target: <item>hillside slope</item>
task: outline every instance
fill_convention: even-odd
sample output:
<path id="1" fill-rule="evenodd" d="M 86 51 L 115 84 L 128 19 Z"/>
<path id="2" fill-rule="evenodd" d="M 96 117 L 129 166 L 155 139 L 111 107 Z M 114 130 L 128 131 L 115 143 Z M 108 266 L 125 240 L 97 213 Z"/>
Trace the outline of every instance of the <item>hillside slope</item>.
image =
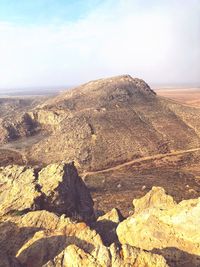
<path id="1" fill-rule="evenodd" d="M 178 104 L 173 104 L 168 100 L 158 97 L 145 82 L 139 79 L 135 79 L 128 75 L 124 75 L 90 82 L 49 100 L 39 106 L 34 111 L 29 112 L 29 116 L 36 122 L 41 125 L 41 129 L 48 129 L 49 133 L 48 136 L 37 143 L 27 150 L 27 157 L 30 162 L 48 164 L 52 162 L 66 160 L 74 160 L 78 168 L 82 170 L 98 170 L 112 166 L 137 158 L 161 153 L 165 153 L 176 150 L 185 150 L 198 147 L 200 146 L 200 126 L 196 122 L 196 117 L 200 117 L 200 110 L 188 109 Z"/>
<path id="2" fill-rule="evenodd" d="M 68 91 L 44 101 L 40 101 L 38 105 L 31 106 L 24 111 L 7 114 L 0 118 L 0 150 L 4 155 L 0 153 L 0 159 L 5 157 L 5 150 L 10 155 L 19 151 L 18 158 L 23 158 L 23 162 L 34 164 L 46 165 L 53 162 L 66 161 L 75 161 L 77 167 L 82 171 L 88 171 L 105 169 L 137 158 L 181 150 L 185 150 L 200 147 L 200 109 L 187 107 L 156 95 L 154 91 L 142 80 L 126 75 L 115 77 L 93 81 Z M 9 163 L 9 155 L 6 161 Z"/>

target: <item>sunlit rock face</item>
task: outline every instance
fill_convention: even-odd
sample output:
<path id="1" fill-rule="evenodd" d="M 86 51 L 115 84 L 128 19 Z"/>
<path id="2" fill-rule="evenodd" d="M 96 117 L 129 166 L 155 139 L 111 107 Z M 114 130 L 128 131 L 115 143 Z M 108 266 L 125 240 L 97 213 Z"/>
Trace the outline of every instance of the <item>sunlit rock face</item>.
<path id="1" fill-rule="evenodd" d="M 29 167 L 25 167 L 14 165 L 15 166 L 0 167 L 0 180 L 1 184 L 0 193 L 0 214 L 4 215 L 9 214 L 34 210 L 39 210 L 43 209 L 54 212 L 58 214 L 65 214 L 68 216 L 72 216 L 79 217 L 86 221 L 93 218 L 93 201 L 88 190 L 83 181 L 78 175 L 77 171 L 73 163 L 65 164 L 64 162 L 59 164 L 52 164 L 40 170 Z"/>
<path id="2" fill-rule="evenodd" d="M 123 266 L 144 267 L 175 267 L 179 266 L 184 267 L 192 266 L 198 267 L 200 262 L 200 236 L 199 232 L 200 218 L 200 199 L 183 200 L 179 203 L 175 202 L 171 196 L 167 195 L 164 189 L 160 187 L 154 187 L 142 198 L 133 200 L 134 209 L 133 214 L 125 220 L 118 209 L 114 208 L 109 212 L 98 217 L 94 217 L 93 203 L 89 191 L 79 176 L 73 163 L 62 163 L 58 164 L 51 164 L 44 168 L 40 169 L 24 166 L 8 166 L 0 169 L 0 210 L 1 214 L 0 223 L 0 267 L 69 267 L 80 266 L 119 267 Z"/>
<path id="3" fill-rule="evenodd" d="M 178 266 L 188 266 L 188 260 L 192 262 L 190 266 L 199 266 L 200 260 L 200 236 L 199 232 L 200 214 L 200 199 L 183 200 L 178 204 L 174 201 L 172 197 L 166 194 L 163 188 L 157 187 L 153 187 L 151 191 L 142 198 L 133 200 L 133 204 L 135 207 L 135 213 L 119 224 L 117 228 L 117 233 L 120 243 L 138 247 L 150 251 L 157 251 L 167 258 L 169 262 L 177 262 Z"/>

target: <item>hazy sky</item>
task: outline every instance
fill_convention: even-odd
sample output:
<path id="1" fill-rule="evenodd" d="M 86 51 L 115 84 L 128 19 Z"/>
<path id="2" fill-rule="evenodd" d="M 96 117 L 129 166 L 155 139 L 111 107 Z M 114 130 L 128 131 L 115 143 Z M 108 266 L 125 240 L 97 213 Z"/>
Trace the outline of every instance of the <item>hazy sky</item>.
<path id="1" fill-rule="evenodd" d="M 200 83 L 200 0 L 65 0 L 0 0 L 0 88 L 69 85 L 73 85 L 97 78 L 127 73 L 145 80 L 149 83 Z"/>

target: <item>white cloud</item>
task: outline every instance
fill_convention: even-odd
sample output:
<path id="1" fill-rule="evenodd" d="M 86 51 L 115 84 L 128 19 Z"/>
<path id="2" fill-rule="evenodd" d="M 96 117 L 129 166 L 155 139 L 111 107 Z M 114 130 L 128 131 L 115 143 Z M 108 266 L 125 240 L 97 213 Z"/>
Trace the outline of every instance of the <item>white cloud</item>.
<path id="1" fill-rule="evenodd" d="M 86 17 L 78 21 L 59 25 L 25 26 L 15 25 L 0 21 L 0 87 L 34 86 L 75 84 L 100 77 L 126 73 L 142 78 L 149 82 L 161 82 L 165 83 L 182 82 L 200 82 L 200 21 L 199 17 L 200 5 L 197 0 L 185 1 L 162 1 L 166 4 L 160 4 L 148 6 L 140 1 L 121 0 L 117 1 L 109 0 Z"/>

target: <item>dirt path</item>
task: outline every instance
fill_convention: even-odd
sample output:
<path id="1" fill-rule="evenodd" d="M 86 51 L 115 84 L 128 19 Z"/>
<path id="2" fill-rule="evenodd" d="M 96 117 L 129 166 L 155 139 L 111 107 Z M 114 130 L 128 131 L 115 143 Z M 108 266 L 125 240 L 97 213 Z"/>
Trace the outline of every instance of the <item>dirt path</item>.
<path id="1" fill-rule="evenodd" d="M 196 149 L 182 150 L 181 150 L 169 153 L 163 154 L 157 154 L 152 156 L 148 156 L 146 157 L 140 158 L 127 162 L 120 164 L 116 166 L 101 170 L 98 171 L 84 172 L 81 174 L 81 177 L 85 177 L 85 176 L 109 172 L 109 171 L 113 171 L 118 170 L 122 168 L 133 164 L 136 163 L 144 162 L 149 160 L 153 160 L 160 159 L 171 156 L 180 155 L 192 152 L 199 151 L 200 151 L 200 148 L 194 148 Z"/>

